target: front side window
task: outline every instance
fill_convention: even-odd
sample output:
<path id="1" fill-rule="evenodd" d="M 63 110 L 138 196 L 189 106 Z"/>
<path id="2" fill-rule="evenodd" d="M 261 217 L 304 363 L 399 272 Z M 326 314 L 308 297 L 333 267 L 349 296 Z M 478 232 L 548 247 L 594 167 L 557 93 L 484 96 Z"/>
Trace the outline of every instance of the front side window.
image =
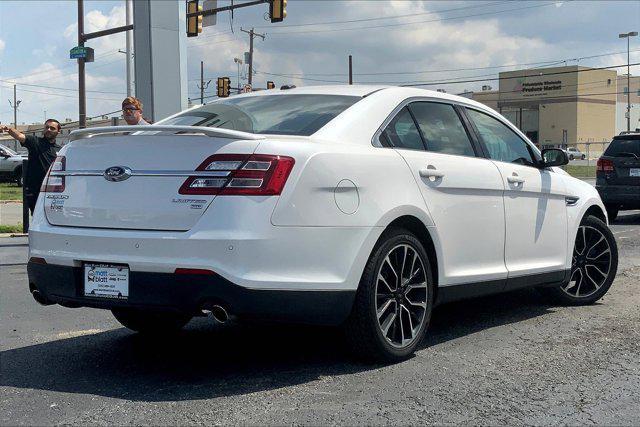
<path id="1" fill-rule="evenodd" d="M 425 141 L 427 151 L 456 155 L 475 156 L 475 151 L 464 127 L 460 119 L 453 106 L 449 104 L 430 102 L 415 102 L 409 105 Z"/>
<path id="2" fill-rule="evenodd" d="M 362 98 L 354 96 L 301 94 L 291 94 L 289 95 L 271 95 L 229 98 L 211 103 L 195 109 L 186 111 L 174 117 L 163 120 L 157 123 L 161 125 L 179 125 L 216 127 L 260 134 L 273 134 L 310 136 L 338 115 Z"/>
<path id="3" fill-rule="evenodd" d="M 407 107 L 404 107 L 390 122 L 380 136 L 380 141 L 383 146 L 417 150 L 424 150 L 424 146 L 422 139 L 413 119 Z"/>
<path id="4" fill-rule="evenodd" d="M 485 147 L 491 159 L 511 163 L 521 164 L 531 166 L 535 165 L 532 154 L 526 142 L 512 130 L 503 123 L 487 114 L 471 109 L 466 109 L 468 115 L 475 125 L 479 133 L 481 140 Z"/>

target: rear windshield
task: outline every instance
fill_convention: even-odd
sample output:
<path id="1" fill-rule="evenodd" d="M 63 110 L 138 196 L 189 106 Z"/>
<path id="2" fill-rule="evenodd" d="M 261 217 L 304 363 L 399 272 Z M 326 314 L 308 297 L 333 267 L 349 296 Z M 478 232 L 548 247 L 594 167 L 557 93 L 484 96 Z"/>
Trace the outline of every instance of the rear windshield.
<path id="1" fill-rule="evenodd" d="M 604 154 L 605 156 L 620 157 L 633 157 L 635 156 L 640 157 L 640 139 L 614 139 L 606 150 Z"/>
<path id="2" fill-rule="evenodd" d="M 180 125 L 216 127 L 260 134 L 276 134 L 309 136 L 317 131 L 343 111 L 362 98 L 353 96 L 293 94 L 291 95 L 275 95 L 229 98 L 208 104 L 196 109 L 191 110 L 157 123 L 164 125 Z"/>

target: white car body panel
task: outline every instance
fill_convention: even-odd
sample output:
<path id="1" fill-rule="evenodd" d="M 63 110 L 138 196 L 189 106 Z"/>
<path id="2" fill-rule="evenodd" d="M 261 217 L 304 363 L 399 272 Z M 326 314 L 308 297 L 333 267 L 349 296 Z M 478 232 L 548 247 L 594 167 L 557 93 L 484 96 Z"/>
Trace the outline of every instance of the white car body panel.
<path id="1" fill-rule="evenodd" d="M 368 95 L 309 137 L 267 135 L 265 140 L 225 140 L 195 135 L 156 136 L 140 135 L 79 139 L 64 147 L 59 154 L 67 157 L 67 169 L 102 169 L 119 164 L 137 169 L 193 169 L 214 153 L 249 153 L 291 156 L 296 161 L 281 195 L 260 197 L 228 196 L 205 196 L 207 207 L 193 212 L 183 206 L 172 206 L 171 200 L 177 197 L 183 177 L 135 182 L 135 178 L 114 184 L 98 176 L 80 180 L 69 176 L 63 206 L 52 208 L 55 197 L 42 193 L 30 229 L 30 256 L 43 258 L 50 264 L 80 267 L 82 261 L 129 264 L 131 271 L 170 273 L 177 268 L 211 269 L 236 285 L 252 289 L 297 290 L 356 290 L 365 265 L 379 237 L 391 222 L 406 215 L 417 218 L 427 229 L 437 257 L 438 286 L 446 286 L 485 281 L 569 268 L 576 231 L 584 213 L 593 205 L 605 211 L 595 189 L 555 169 L 548 171 L 476 158 L 375 147 L 371 139 L 398 105 L 414 97 L 468 105 L 500 118 L 494 111 L 472 100 L 420 89 L 350 86 L 304 88 L 239 95 L 243 97 L 296 94 Z M 505 177 L 514 171 L 526 178 L 525 192 L 542 190 L 543 196 L 528 197 L 509 188 Z M 418 171 L 431 165 L 445 173 L 440 185 L 420 177 Z M 576 206 L 565 206 L 565 194 L 580 198 Z M 525 136 L 503 119 L 518 135 Z"/>

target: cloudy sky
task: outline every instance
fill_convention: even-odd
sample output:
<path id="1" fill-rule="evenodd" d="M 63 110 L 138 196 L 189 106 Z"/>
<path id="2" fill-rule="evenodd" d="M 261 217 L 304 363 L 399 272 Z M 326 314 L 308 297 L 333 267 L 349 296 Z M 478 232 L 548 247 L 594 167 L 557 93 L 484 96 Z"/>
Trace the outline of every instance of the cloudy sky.
<path id="1" fill-rule="evenodd" d="M 208 95 L 213 94 L 216 76 L 229 76 L 236 85 L 237 69 L 233 59 L 248 50 L 248 36 L 239 29 L 253 27 L 267 36 L 264 42 L 256 37 L 254 86 L 263 87 L 268 79 L 280 84 L 313 85 L 347 81 L 348 55 L 353 55 L 355 82 L 403 83 L 414 82 L 445 82 L 497 77 L 499 71 L 556 64 L 577 64 L 593 66 L 612 66 L 626 63 L 626 43 L 618 38 L 619 32 L 640 31 L 640 1 L 382 1 L 327 1 L 289 0 L 285 22 L 273 25 L 265 19 L 267 4 L 236 10 L 232 20 L 229 13 L 220 14 L 217 26 L 206 27 L 200 37 L 188 39 L 189 97 L 198 98 L 199 63 L 205 62 L 205 77 L 213 79 Z M 18 99 L 22 100 L 18 114 L 18 122 L 41 122 L 46 114 L 60 119 L 71 118 L 77 121 L 77 64 L 68 58 L 69 49 L 76 45 L 77 6 L 75 1 L 2 1 L 0 5 L 0 123 L 13 122 L 13 111 L 7 99 L 13 98 L 13 83 L 18 84 Z M 117 110 L 125 93 L 125 55 L 117 51 L 125 47 L 124 34 L 89 41 L 87 45 L 95 48 L 96 62 L 87 65 L 87 115 L 93 116 Z M 97 1 L 85 0 L 86 32 L 124 25 L 124 1 Z M 452 93 L 478 89 L 484 84 L 497 85 L 495 81 L 468 83 L 443 83 L 429 88 L 443 88 Z M 631 62 L 640 62 L 640 36 L 631 42 Z M 640 67 L 632 67 L 632 74 L 640 74 Z M 227 1 L 219 0 L 219 5 L 228 5 Z"/>

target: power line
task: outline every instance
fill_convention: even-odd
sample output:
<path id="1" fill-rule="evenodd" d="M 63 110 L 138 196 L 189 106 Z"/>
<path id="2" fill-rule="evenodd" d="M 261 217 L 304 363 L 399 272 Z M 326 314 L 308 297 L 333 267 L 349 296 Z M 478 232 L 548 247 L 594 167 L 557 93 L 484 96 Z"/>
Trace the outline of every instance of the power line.
<path id="1" fill-rule="evenodd" d="M 36 91 L 28 89 L 21 89 L 21 92 L 35 93 L 45 95 L 63 97 L 77 99 L 78 97 L 73 95 L 69 95 L 56 93 L 52 93 L 46 92 Z M 98 98 L 88 97 L 87 99 L 97 100 L 110 101 L 119 101 L 122 99 L 106 98 Z M 8 88 L 10 87 L 5 85 L 4 88 Z"/>
<path id="2" fill-rule="evenodd" d="M 366 22 L 374 21 L 378 20 L 395 19 L 425 15 L 430 15 L 447 12 L 468 9 L 483 7 L 487 7 L 508 2 L 510 0 L 504 0 L 502 1 L 498 1 L 455 8 L 410 14 L 390 16 L 371 18 L 356 19 L 352 20 L 336 21 L 325 22 L 305 23 L 300 24 L 278 25 L 278 28 L 293 27 L 299 27 L 323 25 L 328 25 L 349 23 Z M 257 26 L 254 28 L 272 28 L 274 27 L 265 25 L 263 26 Z"/>
<path id="3" fill-rule="evenodd" d="M 404 23 L 369 26 L 365 26 L 350 28 L 336 28 L 320 30 L 287 31 L 275 31 L 269 32 L 269 35 L 296 34 L 323 33 L 327 32 L 346 31 L 368 29 L 393 27 L 429 23 L 461 19 L 482 16 L 498 14 L 549 6 L 555 5 L 556 1 L 548 3 L 535 5 L 509 9 L 465 15 L 454 17 L 449 17 L 427 20 Z"/>
<path id="4" fill-rule="evenodd" d="M 554 73 L 540 73 L 523 76 L 505 77 L 496 77 L 492 78 L 487 76 L 495 75 L 495 73 L 483 75 L 469 76 L 473 79 L 461 80 L 433 81 L 409 83 L 411 82 L 391 82 L 387 81 L 379 82 L 362 82 L 362 84 L 376 84 L 389 85 L 412 86 L 443 85 L 448 84 L 469 83 L 491 81 L 498 81 L 502 79 L 507 79 L 529 77 L 535 77 L 545 75 L 568 74 L 574 73 L 625 67 L 628 65 L 626 64 L 613 66 L 592 68 L 580 70 L 556 72 Z M 344 80 L 330 80 L 296 77 L 283 74 L 273 73 L 262 71 L 256 71 L 260 74 L 263 74 L 284 77 L 289 77 L 304 80 L 328 83 L 344 83 Z M 629 66 L 640 65 L 640 63 L 634 63 Z M 519 70 L 523 72 L 528 70 Z"/>
<path id="5" fill-rule="evenodd" d="M 15 83 L 16 85 L 21 86 L 44 88 L 55 90 L 59 90 L 70 91 L 78 92 L 78 89 L 70 88 L 55 87 L 51 86 L 23 83 Z M 100 93 L 109 94 L 125 94 L 125 92 L 102 91 L 94 90 L 87 90 L 86 92 Z M 8 80 L 0 79 L 0 82 L 13 83 Z"/>
<path id="6" fill-rule="evenodd" d="M 546 64 L 551 65 L 566 62 L 578 62 L 586 59 L 590 59 L 626 53 L 626 49 L 625 51 L 610 52 L 594 55 L 581 57 L 560 59 L 543 61 L 526 63 L 509 64 L 492 66 L 445 69 L 436 69 L 407 72 L 383 72 L 361 73 L 354 73 L 354 76 L 366 76 L 389 75 L 410 75 L 432 73 L 467 71 L 483 70 L 523 66 L 544 65 Z M 282 74 L 282 76 L 288 76 L 294 78 L 298 76 L 345 76 L 344 72 L 340 73 L 300 73 Z M 640 49 L 630 50 L 630 52 L 640 52 Z"/>

